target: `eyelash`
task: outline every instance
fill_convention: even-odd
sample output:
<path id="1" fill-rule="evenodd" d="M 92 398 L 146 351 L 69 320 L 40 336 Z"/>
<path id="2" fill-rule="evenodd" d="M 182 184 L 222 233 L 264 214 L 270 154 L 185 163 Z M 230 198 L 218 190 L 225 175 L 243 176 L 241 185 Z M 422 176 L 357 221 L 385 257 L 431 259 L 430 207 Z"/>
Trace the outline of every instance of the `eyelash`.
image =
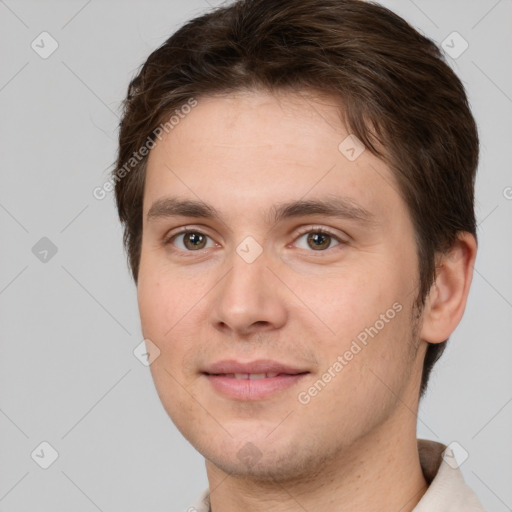
<path id="1" fill-rule="evenodd" d="M 337 247 L 345 245 L 349 243 L 332 232 L 322 227 L 308 226 L 298 233 L 295 241 L 302 237 L 304 235 L 310 233 L 321 234 L 328 235 L 340 244 L 324 250 L 314 251 L 312 250 L 307 252 L 313 252 L 324 253 Z M 184 229 L 167 237 L 163 241 L 164 245 L 173 245 L 172 243 L 174 239 L 181 235 L 193 233 L 202 235 L 211 238 L 200 230 L 187 228 Z M 173 251 L 192 254 L 196 253 L 200 253 L 206 249 L 194 251 L 178 249 L 173 247 Z"/>

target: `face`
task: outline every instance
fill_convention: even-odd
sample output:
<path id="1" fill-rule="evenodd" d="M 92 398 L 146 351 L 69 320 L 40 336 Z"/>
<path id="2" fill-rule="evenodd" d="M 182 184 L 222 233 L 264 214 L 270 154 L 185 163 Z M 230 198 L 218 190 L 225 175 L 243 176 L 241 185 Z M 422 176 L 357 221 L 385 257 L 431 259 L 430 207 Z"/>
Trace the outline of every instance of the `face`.
<path id="1" fill-rule="evenodd" d="M 390 170 L 366 149 L 354 146 L 333 99 L 286 93 L 277 96 L 255 91 L 198 99 L 198 105 L 151 150 L 148 161 L 144 195 L 143 241 L 138 282 L 138 299 L 143 335 L 161 351 L 150 367 L 161 402 L 180 431 L 214 467 L 229 473 L 264 479 L 287 479 L 314 471 L 388 428 L 397 432 L 415 417 L 402 404 L 413 403 L 418 391 L 422 362 L 414 337 L 413 304 L 418 292 L 418 263 L 412 221 Z"/>

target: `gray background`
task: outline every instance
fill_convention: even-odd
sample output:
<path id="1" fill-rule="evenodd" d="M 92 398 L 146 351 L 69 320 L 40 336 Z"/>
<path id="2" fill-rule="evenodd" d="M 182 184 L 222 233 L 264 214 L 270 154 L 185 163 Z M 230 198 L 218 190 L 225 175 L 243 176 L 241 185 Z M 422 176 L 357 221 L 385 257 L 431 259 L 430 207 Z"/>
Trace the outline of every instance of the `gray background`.
<path id="1" fill-rule="evenodd" d="M 100 202 L 93 197 L 92 189 L 103 184 L 115 157 L 119 107 L 130 79 L 143 60 L 181 24 L 219 2 L 201 0 L 133 1 L 46 1 L 0 0 L 0 35 L 2 62 L 0 69 L 0 145 L 1 163 L 0 216 L 1 238 L 0 269 L 0 511 L 19 512 L 169 511 L 185 509 L 207 485 L 203 459 L 181 436 L 161 407 L 148 370 L 132 353 L 141 340 L 135 287 L 128 273 L 112 193 Z M 477 187 L 479 250 L 466 314 L 432 375 L 429 394 L 420 407 L 417 436 L 449 443 L 456 440 L 470 455 L 461 467 L 465 478 L 489 511 L 512 510 L 512 372 L 512 275 L 511 271 L 512 175 L 510 171 L 512 131 L 511 1 L 402 1 L 383 2 L 439 44 L 456 30 L 470 45 L 461 56 L 447 59 L 465 83 L 480 130 L 482 148 Z M 60 455 L 48 469 L 42 469 L 30 455 L 45 440 Z M 46 30 L 60 46 L 45 60 L 30 45 Z M 48 241 L 38 242 L 46 236 L 58 250 L 40 261 Z M 39 448 L 40 461 L 50 453 Z M 461 40 L 451 45 L 460 50 Z"/>

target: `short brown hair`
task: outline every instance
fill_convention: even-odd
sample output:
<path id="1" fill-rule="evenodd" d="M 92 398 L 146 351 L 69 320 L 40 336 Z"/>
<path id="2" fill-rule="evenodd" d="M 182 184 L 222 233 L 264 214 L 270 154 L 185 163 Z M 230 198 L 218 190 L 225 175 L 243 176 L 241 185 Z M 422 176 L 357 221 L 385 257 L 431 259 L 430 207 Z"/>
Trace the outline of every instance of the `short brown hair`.
<path id="1" fill-rule="evenodd" d="M 137 284 L 142 238 L 142 209 L 147 155 L 133 160 L 130 169 L 125 165 L 147 142 L 155 140 L 155 130 L 176 110 L 193 98 L 247 89 L 284 90 L 312 90 L 339 98 L 341 114 L 347 126 L 370 151 L 387 162 L 396 179 L 414 224 L 419 262 L 419 287 L 416 304 L 420 309 L 436 276 L 436 254 L 449 250 L 460 231 L 477 235 L 474 211 L 474 186 L 479 146 L 477 130 L 462 83 L 447 64 L 437 46 L 388 9 L 373 3 L 355 0 L 240 0 L 228 5 L 217 8 L 186 23 L 149 56 L 129 85 L 120 126 L 118 159 L 112 175 L 120 220 L 124 225 L 124 242 L 133 278 Z M 428 345 L 419 397 L 424 395 L 431 369 L 444 350 L 446 342 Z"/>

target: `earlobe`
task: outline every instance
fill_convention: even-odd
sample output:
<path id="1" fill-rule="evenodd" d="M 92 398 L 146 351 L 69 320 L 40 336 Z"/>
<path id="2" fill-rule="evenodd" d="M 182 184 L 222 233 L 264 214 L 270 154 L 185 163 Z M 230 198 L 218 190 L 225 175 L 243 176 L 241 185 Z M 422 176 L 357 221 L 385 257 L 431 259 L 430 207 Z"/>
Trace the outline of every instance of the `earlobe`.
<path id="1" fill-rule="evenodd" d="M 423 323 L 421 331 L 421 339 L 431 343 L 439 343 L 448 339 L 460 321 L 464 312 L 472 279 L 477 249 L 477 243 L 475 238 L 472 234 L 465 232 L 459 234 L 458 238 L 448 253 L 440 255 L 438 264 L 436 268 L 436 278 L 427 297 L 423 314 Z"/>

